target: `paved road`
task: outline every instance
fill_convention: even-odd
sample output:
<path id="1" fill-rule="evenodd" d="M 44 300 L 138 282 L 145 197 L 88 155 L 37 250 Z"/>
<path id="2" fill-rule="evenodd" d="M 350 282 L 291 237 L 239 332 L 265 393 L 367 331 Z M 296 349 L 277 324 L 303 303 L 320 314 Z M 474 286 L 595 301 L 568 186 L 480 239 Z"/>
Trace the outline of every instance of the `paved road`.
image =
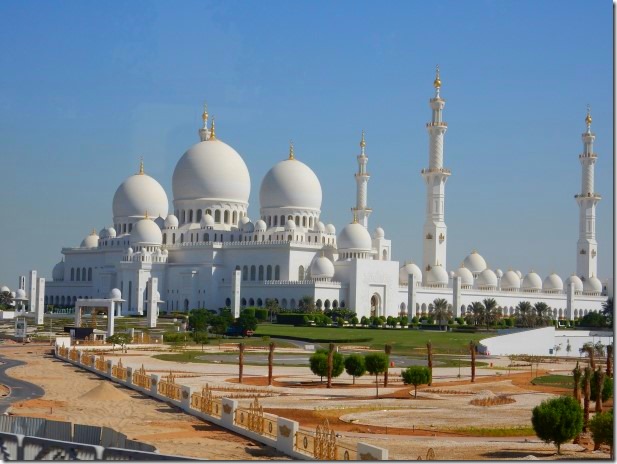
<path id="1" fill-rule="evenodd" d="M 10 359 L 0 355 L 0 384 L 5 385 L 11 389 L 9 396 L 0 399 L 0 413 L 6 412 L 12 404 L 16 402 L 40 397 L 44 395 L 44 390 L 38 386 L 21 380 L 15 379 L 7 375 L 5 371 L 10 368 L 24 364 L 24 362 Z"/>

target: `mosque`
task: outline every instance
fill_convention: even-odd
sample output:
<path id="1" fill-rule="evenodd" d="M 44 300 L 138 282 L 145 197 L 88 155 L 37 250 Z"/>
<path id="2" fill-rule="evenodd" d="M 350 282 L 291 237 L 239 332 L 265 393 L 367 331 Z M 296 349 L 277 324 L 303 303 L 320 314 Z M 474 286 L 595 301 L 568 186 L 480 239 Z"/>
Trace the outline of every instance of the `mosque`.
<path id="1" fill-rule="evenodd" d="M 79 246 L 62 248 L 63 259 L 53 269 L 53 281 L 46 282 L 45 304 L 71 306 L 79 299 L 105 299 L 112 289 L 119 289 L 123 299 L 120 311 L 123 315 L 148 313 L 150 301 L 160 301 L 159 311 L 187 311 L 193 308 L 264 306 L 267 299 L 277 299 L 281 308 L 295 308 L 303 296 L 311 296 L 320 309 L 343 307 L 355 310 L 358 316 L 381 315 L 420 315 L 430 312 L 435 298 L 447 299 L 455 316 L 462 316 L 470 304 L 492 296 L 506 315 L 513 314 L 519 301 L 546 302 L 555 318 L 573 319 L 599 309 L 613 289 L 609 280 L 604 286 L 597 276 L 598 251 L 595 236 L 595 209 L 601 197 L 594 189 L 594 167 L 598 156 L 593 151 L 595 136 L 591 131 L 592 118 L 588 110 L 581 154 L 582 178 L 581 191 L 575 197 L 581 211 L 576 272 L 564 280 L 554 272 L 543 279 L 535 272 L 489 269 L 484 258 L 474 249 L 457 268 L 447 266 L 446 254 L 448 239 L 445 217 L 445 184 L 451 173 L 444 165 L 443 143 L 448 124 L 442 119 L 445 101 L 441 96 L 441 80 L 437 69 L 434 97 L 430 99 L 431 121 L 426 125 L 429 136 L 429 165 L 420 172 L 426 184 L 426 214 L 423 235 L 423 266 L 392 261 L 392 244 L 381 227 L 369 233 L 368 181 L 366 145 L 363 132 L 355 177 L 357 193 L 352 221 L 337 234 L 334 226 L 321 221 L 322 188 L 313 170 L 297 158 L 291 145 L 288 157 L 272 167 L 262 180 L 259 196 L 261 217 L 252 220 L 247 214 L 251 182 L 249 170 L 239 153 L 216 136 L 215 121 L 204 109 L 202 126 L 198 131 L 200 140 L 180 157 L 172 176 L 173 214 L 169 210 L 168 196 L 160 184 L 145 172 L 142 160 L 138 173 L 127 178 L 117 189 L 113 198 L 113 224 L 85 237 Z"/>

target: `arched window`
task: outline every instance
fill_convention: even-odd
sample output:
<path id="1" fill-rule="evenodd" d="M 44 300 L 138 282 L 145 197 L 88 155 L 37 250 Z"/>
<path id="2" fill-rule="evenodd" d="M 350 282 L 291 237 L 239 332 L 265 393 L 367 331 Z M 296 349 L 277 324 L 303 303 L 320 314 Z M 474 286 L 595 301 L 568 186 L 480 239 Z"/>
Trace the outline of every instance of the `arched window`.
<path id="1" fill-rule="evenodd" d="M 229 224 L 230 219 L 229 212 L 230 211 L 226 210 L 224 212 L 224 222 L 225 224 Z"/>
<path id="2" fill-rule="evenodd" d="M 71 268 L 70 279 L 72 281 L 76 280 L 75 279 L 75 269 L 73 268 Z"/>
<path id="3" fill-rule="evenodd" d="M 226 298 L 225 303 L 226 307 L 230 307 L 231 305 L 231 300 L 230 298 Z"/>
<path id="4" fill-rule="evenodd" d="M 218 241 L 217 240 L 217 236 L 218 237 L 216 233 L 214 235 L 214 242 Z"/>
<path id="5" fill-rule="evenodd" d="M 176 244 L 175 243 L 176 239 L 175 241 L 176 236 L 174 232 L 172 235 L 172 244 Z"/>
<path id="6" fill-rule="evenodd" d="M 293 239 L 293 235 L 288 235 L 287 239 L 289 240 L 287 241 L 292 241 Z"/>
<path id="7" fill-rule="evenodd" d="M 263 302 L 261 298 L 258 298 L 256 304 L 257 302 L 257 306 L 259 307 L 262 307 L 263 306 Z"/>
<path id="8" fill-rule="evenodd" d="M 193 210 L 189 210 L 189 222 L 191 222 L 192 224 L 193 220 Z"/>
<path id="9" fill-rule="evenodd" d="M 281 306 L 283 309 L 287 309 L 288 305 L 287 299 L 283 298 L 281 302 Z"/>
<path id="10" fill-rule="evenodd" d="M 285 225 L 285 217 L 286 216 L 282 215 L 280 217 L 280 225 L 283 226 Z"/>
<path id="11" fill-rule="evenodd" d="M 185 210 L 182 210 L 182 219 L 181 217 L 182 223 L 186 222 L 186 214 Z"/>
<path id="12" fill-rule="evenodd" d="M 321 310 L 322 306 L 322 301 L 321 299 L 317 299 L 315 304 L 317 305 L 315 306 Z"/>
<path id="13" fill-rule="evenodd" d="M 305 271 L 303 265 L 299 266 L 298 275 L 298 280 L 302 281 L 305 280 Z"/>
<path id="14" fill-rule="evenodd" d="M 220 223 L 221 221 L 221 212 L 220 210 L 216 210 L 215 212 L 215 216 L 214 217 L 215 223 Z"/>
<path id="15" fill-rule="evenodd" d="M 302 221 L 302 226 L 305 227 L 307 226 L 307 220 L 306 216 L 303 216 Z"/>
<path id="16" fill-rule="evenodd" d="M 324 306 L 326 310 L 330 309 L 330 302 L 327 298 L 324 303 Z"/>
<path id="17" fill-rule="evenodd" d="M 249 301 L 249 306 L 254 306 L 255 304 L 255 302 L 253 298 L 250 298 Z"/>
<path id="18" fill-rule="evenodd" d="M 249 280 L 254 281 L 256 280 L 256 269 L 255 265 L 252 265 L 250 271 L 251 279 Z"/>
<path id="19" fill-rule="evenodd" d="M 312 228 L 313 226 L 313 218 L 311 217 L 309 217 L 309 228 Z"/>
<path id="20" fill-rule="evenodd" d="M 241 301 L 241 306 L 245 307 L 247 303 L 245 298 L 242 298 Z"/>
<path id="21" fill-rule="evenodd" d="M 76 277 L 76 281 L 81 281 L 81 272 L 80 268 L 77 268 Z"/>
<path id="22" fill-rule="evenodd" d="M 264 279 L 264 266 L 262 265 L 260 265 L 258 269 L 258 279 L 259 281 L 263 281 Z"/>
<path id="23" fill-rule="evenodd" d="M 384 249 L 382 255 L 382 259 L 384 260 L 388 260 L 388 255 L 387 250 Z"/>
<path id="24" fill-rule="evenodd" d="M 165 232 L 163 235 L 163 242 L 161 243 L 166 244 L 167 242 L 167 235 Z"/>
<path id="25" fill-rule="evenodd" d="M 278 216 L 274 216 L 273 219 L 273 225 L 276 226 L 278 225 Z"/>
<path id="26" fill-rule="evenodd" d="M 279 281 L 280 279 L 280 266 L 278 265 L 275 266 L 274 276 L 274 280 Z"/>
<path id="27" fill-rule="evenodd" d="M 300 226 L 301 224 L 300 216 L 296 216 L 295 218 L 295 222 L 297 226 Z"/>
<path id="28" fill-rule="evenodd" d="M 180 237 L 180 243 L 183 243 L 184 242 L 183 238 L 184 240 L 183 234 L 181 234 Z"/>
<path id="29" fill-rule="evenodd" d="M 91 281 L 92 281 L 92 268 L 88 268 L 88 279 L 86 280 Z"/>
<path id="30" fill-rule="evenodd" d="M 243 266 L 243 270 L 242 275 L 243 275 L 242 279 L 243 281 L 247 281 L 248 279 L 248 266 L 244 265 L 246 266 Z"/>
<path id="31" fill-rule="evenodd" d="M 266 280 L 272 280 L 272 266 L 270 265 L 268 265 L 266 269 Z"/>
<path id="32" fill-rule="evenodd" d="M 233 225 L 237 225 L 238 220 L 237 216 L 237 212 L 235 211 L 233 211 L 232 218 L 232 223 Z"/>
<path id="33" fill-rule="evenodd" d="M 295 299 L 292 298 L 290 301 L 290 309 L 296 309 L 296 303 Z"/>
<path id="34" fill-rule="evenodd" d="M 338 302 L 337 300 L 333 300 L 332 305 L 333 308 L 336 309 L 338 308 Z"/>
<path id="35" fill-rule="evenodd" d="M 270 215 L 269 217 L 268 215 L 267 222 L 268 227 L 271 227 L 271 221 L 272 223 L 271 219 L 272 219 Z"/>
<path id="36" fill-rule="evenodd" d="M 132 225 L 134 224 L 130 223 L 132 224 L 129 224 L 128 232 L 130 232 L 128 233 L 132 232 Z"/>
<path id="37" fill-rule="evenodd" d="M 343 299 L 340 303 L 340 307 L 343 308 L 345 308 L 346 305 L 344 300 Z"/>
<path id="38" fill-rule="evenodd" d="M 205 214 L 210 215 L 212 215 L 212 213 L 211 209 L 206 209 Z"/>

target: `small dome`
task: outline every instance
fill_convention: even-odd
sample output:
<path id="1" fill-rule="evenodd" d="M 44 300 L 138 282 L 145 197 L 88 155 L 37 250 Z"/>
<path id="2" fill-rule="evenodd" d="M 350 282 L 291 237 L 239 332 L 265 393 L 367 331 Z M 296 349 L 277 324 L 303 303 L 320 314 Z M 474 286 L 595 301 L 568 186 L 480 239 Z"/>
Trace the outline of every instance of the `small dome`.
<path id="1" fill-rule="evenodd" d="M 26 294 L 25 290 L 21 289 L 19 289 L 15 292 L 15 296 L 14 299 L 19 300 L 26 300 Z"/>
<path id="2" fill-rule="evenodd" d="M 454 279 L 456 277 L 456 273 L 454 271 L 450 271 L 449 273 L 449 277 L 450 279 Z"/>
<path id="3" fill-rule="evenodd" d="M 87 248 L 89 249 L 98 247 L 98 243 L 99 237 L 94 230 L 93 230 L 90 235 L 87 236 L 81 243 L 80 247 L 83 248 Z"/>
<path id="4" fill-rule="evenodd" d="M 168 250 L 167 249 L 163 249 L 162 251 L 162 255 L 165 256 L 169 255 L 168 254 Z"/>
<path id="5" fill-rule="evenodd" d="M 323 222 L 319 221 L 317 224 L 316 229 L 319 232 L 325 232 L 325 224 L 324 226 Z"/>
<path id="6" fill-rule="evenodd" d="M 503 277 L 503 271 L 501 269 L 497 269 L 495 272 L 496 275 L 499 279 Z"/>
<path id="7" fill-rule="evenodd" d="M 135 252 L 134 251 L 132 247 L 129 247 L 127 250 L 127 254 L 130 255 L 131 255 Z"/>
<path id="8" fill-rule="evenodd" d="M 117 232 L 116 232 L 115 228 L 111 227 L 109 227 L 105 230 L 107 230 L 108 238 L 114 238 L 117 236 Z"/>
<path id="9" fill-rule="evenodd" d="M 336 234 L 336 229 L 334 225 L 330 223 L 331 224 L 327 224 L 325 228 L 326 233 L 331 234 Z"/>
<path id="10" fill-rule="evenodd" d="M 476 286 L 479 288 L 497 288 L 497 276 L 491 269 L 486 269 L 480 273 L 476 281 Z"/>
<path id="11" fill-rule="evenodd" d="M 170 228 L 177 228 L 179 224 L 178 218 L 173 214 L 169 214 L 166 218 L 165 220 L 164 227 L 169 229 Z"/>
<path id="12" fill-rule="evenodd" d="M 538 274 L 532 271 L 526 275 L 523 280 L 522 285 L 522 290 L 535 291 L 540 291 L 542 288 L 542 280 Z"/>
<path id="13" fill-rule="evenodd" d="M 351 250 L 372 251 L 372 240 L 369 233 L 364 226 L 355 222 L 345 226 L 340 233 L 337 240 L 339 250 Z"/>
<path id="14" fill-rule="evenodd" d="M 408 277 L 411 273 L 414 275 L 416 283 L 419 284 L 422 282 L 422 272 L 420 268 L 416 264 L 412 263 L 407 263 L 399 269 L 399 282 L 404 285 L 408 285 Z"/>
<path id="15" fill-rule="evenodd" d="M 214 227 L 215 222 L 213 217 L 209 214 L 204 214 L 200 222 L 201 227 L 203 228 L 210 227 Z"/>
<path id="16" fill-rule="evenodd" d="M 583 283 L 583 292 L 591 294 L 600 294 L 602 291 L 602 284 L 600 280 L 594 276 L 589 277 L 591 278 L 586 279 Z"/>
<path id="17" fill-rule="evenodd" d="M 145 219 L 139 220 L 134 226 L 130 236 L 130 243 L 145 246 L 152 245 L 157 246 L 162 244 L 162 235 L 161 230 L 154 221 L 146 217 Z"/>
<path id="18" fill-rule="evenodd" d="M 520 289 L 521 284 L 521 280 L 517 272 L 508 269 L 501 279 L 501 290 L 508 290 L 515 291 Z"/>
<path id="19" fill-rule="evenodd" d="M 296 226 L 295 222 L 291 219 L 287 221 L 285 225 L 285 230 L 295 230 Z"/>
<path id="20" fill-rule="evenodd" d="M 473 273 L 479 273 L 487 268 L 486 262 L 482 256 L 475 250 L 473 250 L 470 255 L 467 256 L 464 261 L 464 266 L 468 269 Z"/>
<path id="21" fill-rule="evenodd" d="M 115 288 L 113 288 L 110 292 L 108 298 L 111 299 L 121 299 L 121 293 L 119 289 Z"/>
<path id="22" fill-rule="evenodd" d="M 129 177 L 119 186 L 114 195 L 113 200 L 113 214 L 114 218 L 138 217 L 143 216 L 147 212 L 152 215 L 159 216 L 167 216 L 169 204 L 167 196 L 161 185 L 153 178 L 146 174 L 137 174 Z"/>
<path id="23" fill-rule="evenodd" d="M 385 232 L 383 228 L 379 227 L 377 227 L 374 232 L 373 237 L 376 239 L 383 239 L 385 236 Z"/>
<path id="24" fill-rule="evenodd" d="M 551 273 L 550 275 L 546 277 L 543 283 L 542 289 L 546 292 L 559 292 L 563 291 L 563 282 L 561 278 L 555 273 Z"/>
<path id="25" fill-rule="evenodd" d="M 278 163 L 268 171 L 261 184 L 260 191 L 260 208 L 294 208 L 314 210 L 320 210 L 322 199 L 322 190 L 319 180 L 315 174 L 307 165 L 296 159 L 286 159 Z"/>
<path id="26" fill-rule="evenodd" d="M 0 286 L 0 292 L 2 293 L 6 292 L 10 292 L 10 288 L 6 286 L 2 286 L 1 288 Z"/>
<path id="27" fill-rule="evenodd" d="M 442 287 L 447 286 L 449 281 L 449 277 L 447 271 L 440 265 L 435 265 L 428 271 L 427 278 L 427 286 L 438 286 Z"/>
<path id="28" fill-rule="evenodd" d="M 99 231 L 99 235 L 98 233 L 100 239 L 104 239 L 109 238 L 109 235 L 106 228 L 104 228 Z"/>
<path id="29" fill-rule="evenodd" d="M 239 221 L 239 224 L 242 226 L 250 222 L 251 222 L 249 217 L 247 216 L 242 216 Z"/>
<path id="30" fill-rule="evenodd" d="M 52 271 L 52 277 L 53 281 L 63 281 L 64 279 L 65 266 L 64 261 L 59 261 L 54 267 Z"/>
<path id="31" fill-rule="evenodd" d="M 254 225 L 249 219 L 247 223 L 246 221 L 243 225 L 242 223 L 241 229 L 243 232 L 252 233 L 254 230 Z"/>
<path id="32" fill-rule="evenodd" d="M 255 231 L 264 232 L 267 230 L 267 225 L 265 221 L 261 219 L 260 219 L 256 221 L 255 226 Z"/>
<path id="33" fill-rule="evenodd" d="M 315 259 L 312 263 L 310 267 L 310 274 L 313 279 L 330 279 L 334 276 L 335 270 L 333 263 L 325 256 L 322 256 Z"/>
<path id="34" fill-rule="evenodd" d="M 457 269 L 456 273 L 461 279 L 461 286 L 471 287 L 474 283 L 474 277 L 471 271 L 462 265 L 461 267 Z"/>
<path id="35" fill-rule="evenodd" d="M 571 283 L 574 289 L 575 293 L 578 293 L 583 292 L 583 283 L 581 279 L 577 276 L 574 274 L 566 280 L 566 284 Z"/>
<path id="36" fill-rule="evenodd" d="M 154 219 L 155 224 L 161 229 L 163 229 L 165 226 L 165 221 L 163 217 L 161 216 L 159 216 Z"/>
<path id="37" fill-rule="evenodd" d="M 521 271 L 519 270 L 515 270 L 517 271 L 513 271 L 518 275 L 519 279 L 523 279 L 523 275 Z"/>

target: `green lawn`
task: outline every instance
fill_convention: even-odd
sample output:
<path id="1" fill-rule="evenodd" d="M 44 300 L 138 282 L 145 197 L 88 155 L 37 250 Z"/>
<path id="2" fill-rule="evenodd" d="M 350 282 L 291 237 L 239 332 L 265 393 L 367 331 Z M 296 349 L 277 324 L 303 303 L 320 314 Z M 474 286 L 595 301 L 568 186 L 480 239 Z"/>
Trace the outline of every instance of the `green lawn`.
<path id="1" fill-rule="evenodd" d="M 326 343 L 330 342 L 344 344 L 355 344 L 367 346 L 377 349 L 383 349 L 385 344 L 392 344 L 394 353 L 403 354 L 423 353 L 426 349 L 426 343 L 431 340 L 434 353 L 451 354 L 467 354 L 469 341 L 476 341 L 493 336 L 489 334 L 427 331 L 404 329 L 379 329 L 357 328 L 311 327 L 297 327 L 288 325 L 268 324 L 260 324 L 255 334 L 259 336 L 267 335 L 274 337 L 292 338 L 319 343 Z"/>
<path id="2" fill-rule="evenodd" d="M 565 375 L 546 375 L 544 376 L 537 377 L 532 380 L 532 384 L 537 385 L 543 385 L 563 388 L 572 389 L 574 386 L 573 376 Z"/>

